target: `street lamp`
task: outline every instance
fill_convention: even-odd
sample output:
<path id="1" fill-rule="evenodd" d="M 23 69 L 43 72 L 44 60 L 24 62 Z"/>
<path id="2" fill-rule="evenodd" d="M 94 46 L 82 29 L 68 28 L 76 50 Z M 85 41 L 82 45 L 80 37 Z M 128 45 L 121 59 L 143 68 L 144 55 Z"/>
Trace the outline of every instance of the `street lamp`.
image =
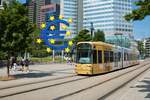
<path id="1" fill-rule="evenodd" d="M 115 33 L 114 35 L 116 36 L 117 40 L 118 43 L 119 41 L 120 46 L 122 47 L 123 46 L 123 42 L 122 38 L 123 34 L 121 33 Z M 120 36 L 121 36 L 121 40 L 117 37 Z M 117 45 L 117 43 L 115 44 Z"/>
<path id="2" fill-rule="evenodd" d="M 94 33 L 93 35 L 94 29 L 93 22 L 90 22 L 90 25 L 91 35 L 92 39 L 93 37 Z"/>
<path id="3" fill-rule="evenodd" d="M 123 68 L 123 61 L 124 57 L 123 50 L 122 46 L 123 48 L 123 43 L 122 38 L 123 34 L 121 33 L 117 33 L 113 34 L 116 36 L 117 39 L 117 36 L 121 36 L 121 41 L 119 38 L 118 41 L 121 47 L 121 52 L 122 50 L 121 55 L 122 66 Z"/>

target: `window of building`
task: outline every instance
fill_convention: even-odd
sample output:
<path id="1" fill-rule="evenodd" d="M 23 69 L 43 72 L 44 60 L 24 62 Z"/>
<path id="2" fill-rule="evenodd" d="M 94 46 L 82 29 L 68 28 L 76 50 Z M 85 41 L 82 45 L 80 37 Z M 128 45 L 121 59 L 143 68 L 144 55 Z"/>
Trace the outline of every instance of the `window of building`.
<path id="1" fill-rule="evenodd" d="M 0 1 L 0 6 L 1 4 L 1 0 Z"/>

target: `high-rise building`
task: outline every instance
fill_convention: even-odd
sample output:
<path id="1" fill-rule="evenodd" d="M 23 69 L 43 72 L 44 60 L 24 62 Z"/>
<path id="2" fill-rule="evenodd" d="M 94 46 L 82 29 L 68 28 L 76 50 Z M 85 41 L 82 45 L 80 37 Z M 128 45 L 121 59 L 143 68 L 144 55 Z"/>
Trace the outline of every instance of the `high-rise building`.
<path id="1" fill-rule="evenodd" d="M 97 30 L 99 29 L 105 32 L 106 35 L 119 34 L 128 35 L 128 36 L 132 35 L 133 31 L 132 23 L 125 21 L 124 16 L 127 14 L 131 13 L 132 8 L 131 7 L 131 0 L 83 0 L 83 12 L 84 22 L 83 24 L 84 28 L 89 29 L 90 29 L 91 25 L 90 23 L 93 23 L 94 29 Z"/>
<path id="2" fill-rule="evenodd" d="M 125 15 L 131 12 L 132 8 L 131 7 L 131 0 L 31 0 L 34 1 L 36 6 L 32 7 L 32 9 L 35 7 L 35 12 L 36 19 L 34 16 L 33 18 L 38 25 L 39 27 L 41 23 L 41 22 L 49 16 L 47 15 L 54 15 L 54 13 L 60 15 L 58 14 L 64 15 L 66 21 L 69 18 L 73 18 L 73 22 L 70 26 L 70 31 L 71 29 L 72 33 L 77 33 L 82 29 L 84 28 L 90 30 L 92 25 L 95 31 L 99 29 L 100 30 L 105 31 L 103 32 L 107 35 L 117 34 L 121 34 L 129 36 L 132 36 L 133 32 L 133 27 L 131 22 L 129 22 L 125 21 L 124 16 Z M 56 7 L 56 10 L 58 11 L 54 11 L 51 9 L 55 8 L 54 5 L 60 5 Z"/>
<path id="3" fill-rule="evenodd" d="M 32 0 L 27 2 L 28 10 L 28 16 L 31 23 L 36 23 L 36 4 L 35 0 Z"/>
<path id="4" fill-rule="evenodd" d="M 70 27 L 69 31 L 70 29 L 72 33 L 77 33 L 79 29 L 80 31 L 83 24 L 82 22 L 83 16 L 83 7 L 82 2 L 84 1 L 80 0 L 28 0 L 31 2 L 28 5 L 29 12 L 28 14 L 31 22 L 36 23 L 39 28 L 40 26 L 40 24 L 44 21 L 46 21 L 49 16 L 54 15 L 54 16 L 63 15 L 65 20 L 70 19 L 68 18 L 72 18 L 73 19 L 73 23 L 71 23 L 69 29 Z M 79 4 L 81 5 L 78 5 Z"/>
<path id="5" fill-rule="evenodd" d="M 150 36 L 149 38 L 145 38 L 143 41 L 145 50 L 146 52 L 145 53 L 145 57 L 150 57 Z"/>
<path id="6" fill-rule="evenodd" d="M 12 2 L 12 0 L 0 0 L 0 10 L 3 9 L 3 5 L 2 7 L 4 1 L 5 2 L 8 4 Z"/>
<path id="7" fill-rule="evenodd" d="M 47 18 L 51 15 L 56 15 L 60 14 L 60 9 L 59 4 L 60 4 L 59 0 L 27 0 L 28 11 L 28 15 L 30 20 L 32 23 L 36 23 L 39 28 L 40 28 L 41 23 L 46 21 Z"/>
<path id="8" fill-rule="evenodd" d="M 2 0 L 0 0 L 0 9 L 2 9 Z"/>
<path id="9" fill-rule="evenodd" d="M 78 8 L 78 4 L 77 0 L 60 0 L 60 8 L 61 6 L 60 10 L 60 14 L 64 16 L 65 20 L 70 19 L 68 18 L 72 18 L 73 19 L 73 23 L 70 24 L 70 29 L 72 32 L 73 33 L 77 33 L 77 17 L 78 19 L 77 14 Z"/>
<path id="10" fill-rule="evenodd" d="M 36 22 L 39 28 L 41 23 L 40 21 L 42 19 L 40 18 L 41 16 L 41 7 L 45 5 L 45 0 L 36 0 Z"/>
<path id="11" fill-rule="evenodd" d="M 41 6 L 40 15 L 40 23 L 41 25 L 43 21 L 44 22 L 48 21 L 50 16 L 55 16 L 55 19 L 57 16 L 57 19 L 60 14 L 60 6 L 57 4 L 49 4 L 47 5 Z"/>

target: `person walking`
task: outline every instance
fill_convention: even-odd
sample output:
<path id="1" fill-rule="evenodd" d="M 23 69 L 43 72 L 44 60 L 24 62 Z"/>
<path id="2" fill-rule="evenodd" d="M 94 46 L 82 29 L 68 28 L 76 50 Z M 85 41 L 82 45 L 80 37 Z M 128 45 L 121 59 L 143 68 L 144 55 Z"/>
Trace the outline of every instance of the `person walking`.
<path id="1" fill-rule="evenodd" d="M 12 67 L 14 68 L 12 68 L 15 72 L 17 68 L 17 57 L 16 56 L 12 58 Z"/>
<path id="2" fill-rule="evenodd" d="M 25 62 L 25 71 L 28 72 L 29 72 L 29 61 L 26 57 Z"/>
<path id="3" fill-rule="evenodd" d="M 25 59 L 23 57 L 20 62 L 21 67 L 22 66 L 21 70 L 24 71 L 25 61 Z"/>

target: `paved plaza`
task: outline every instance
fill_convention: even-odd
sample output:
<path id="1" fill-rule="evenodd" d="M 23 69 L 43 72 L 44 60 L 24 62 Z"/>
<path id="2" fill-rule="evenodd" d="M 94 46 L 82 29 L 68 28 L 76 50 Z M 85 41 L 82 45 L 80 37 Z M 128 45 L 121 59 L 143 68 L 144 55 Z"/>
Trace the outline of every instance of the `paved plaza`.
<path id="1" fill-rule="evenodd" d="M 112 77 L 113 76 L 126 71 L 127 70 L 135 68 L 133 67 L 129 68 L 115 72 L 102 75 L 100 75 L 92 77 L 81 76 L 71 77 L 67 79 L 63 79 L 57 80 L 52 81 L 54 79 L 59 78 L 65 77 L 72 76 L 76 75 L 74 71 L 74 64 L 59 64 L 51 63 L 53 64 L 37 65 L 31 65 L 29 66 L 30 70 L 29 72 L 15 71 L 10 70 L 10 74 L 13 75 L 17 78 L 16 80 L 4 81 L 0 81 L 0 89 L 2 89 L 0 92 L 2 96 L 2 93 L 5 94 L 17 91 L 22 91 L 27 90 L 33 88 L 33 89 L 37 87 L 38 88 L 44 86 L 42 87 L 49 86 L 46 88 L 40 89 L 19 94 L 2 98 L 0 99 L 3 100 L 15 100 L 19 98 L 21 99 L 19 100 L 30 100 L 34 99 L 39 100 L 44 100 L 42 99 L 48 100 L 48 98 L 55 97 L 74 92 L 83 88 L 82 93 L 78 92 L 74 95 L 73 95 L 63 99 L 68 100 L 96 100 L 97 97 L 106 92 L 105 90 L 108 90 L 112 88 L 116 85 L 124 81 L 113 82 L 113 81 L 107 84 L 101 85 L 84 91 L 84 88 L 86 88 L 101 81 L 107 80 L 107 79 Z M 150 98 L 150 69 L 126 85 L 122 88 L 116 91 L 111 95 L 104 99 L 107 100 L 149 100 Z M 1 68 L 0 71 L 0 76 L 6 75 L 6 68 Z M 9 87 L 17 87 L 13 89 Z M 45 82 L 43 83 L 39 83 L 40 81 Z M 50 81 L 49 82 L 45 80 L 52 80 Z M 25 84 L 29 84 L 27 87 Z M 22 88 L 18 87 L 16 86 L 21 86 Z M 70 81 L 72 83 L 67 83 Z M 61 84 L 59 83 L 64 83 L 65 84 Z M 33 83 L 35 84 L 31 84 L 29 83 Z M 146 66 L 149 67 L 150 65 Z M 122 79 L 125 80 L 125 78 Z M 77 80 L 77 81 L 74 80 L 78 79 Z M 19 88 L 18 89 L 18 90 L 15 89 Z M 23 86 L 20 85 L 25 85 Z M 6 90 L 8 89 L 9 91 Z"/>

